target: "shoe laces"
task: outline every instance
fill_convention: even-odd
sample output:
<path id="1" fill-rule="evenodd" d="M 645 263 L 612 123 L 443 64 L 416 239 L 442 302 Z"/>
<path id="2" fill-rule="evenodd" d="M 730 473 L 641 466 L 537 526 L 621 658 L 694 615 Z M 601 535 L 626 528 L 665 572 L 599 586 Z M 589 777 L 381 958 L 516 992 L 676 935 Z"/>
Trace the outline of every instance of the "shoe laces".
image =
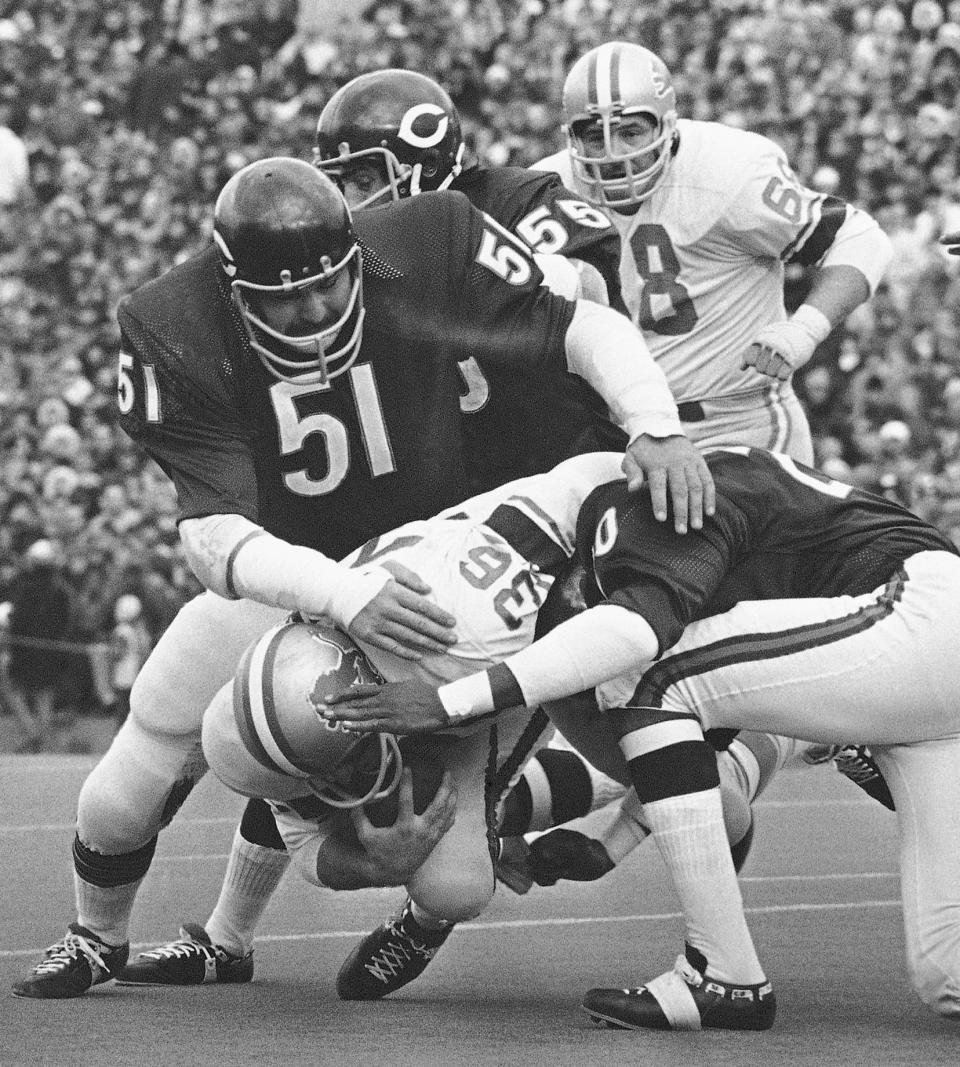
<path id="1" fill-rule="evenodd" d="M 205 959 L 216 958 L 217 952 L 213 945 L 206 945 L 189 936 L 185 935 L 147 952 L 142 953 L 143 957 L 159 961 L 171 959 L 187 958 L 198 955 Z"/>
<path id="2" fill-rule="evenodd" d="M 432 946 L 425 941 L 418 940 L 403 924 L 403 920 L 407 916 L 403 916 L 400 920 L 394 920 L 389 925 L 396 940 L 389 943 L 395 948 L 407 951 L 428 961 L 434 957 L 439 949 L 440 945 Z"/>
<path id="3" fill-rule="evenodd" d="M 104 972 L 109 972 L 109 967 L 102 954 L 107 948 L 101 943 L 71 931 L 60 940 L 45 950 L 45 959 L 33 969 L 36 975 L 57 973 L 67 968 L 70 963 L 81 956 Z"/>
<path id="4" fill-rule="evenodd" d="M 365 963 L 365 969 L 382 981 L 386 981 L 402 972 L 406 964 L 416 958 L 429 962 L 437 953 L 439 946 L 434 947 L 417 940 L 402 927 L 402 918 L 388 920 L 386 924 L 391 936 Z"/>
<path id="5" fill-rule="evenodd" d="M 847 746 L 839 751 L 834 758 L 838 770 L 856 784 L 863 784 L 879 777 L 879 770 L 874 762 L 868 749 L 864 746 Z"/>

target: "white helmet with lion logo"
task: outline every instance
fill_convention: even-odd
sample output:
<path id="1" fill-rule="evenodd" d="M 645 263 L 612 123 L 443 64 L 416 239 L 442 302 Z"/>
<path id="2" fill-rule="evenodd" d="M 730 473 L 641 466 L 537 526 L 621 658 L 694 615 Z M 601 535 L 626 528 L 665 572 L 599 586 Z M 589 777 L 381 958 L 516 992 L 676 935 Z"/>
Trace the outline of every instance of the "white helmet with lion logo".
<path id="1" fill-rule="evenodd" d="M 381 676 L 348 636 L 328 622 L 307 622 L 294 618 L 267 631 L 245 650 L 232 685 L 224 687 L 206 711 L 203 726 L 203 750 L 210 767 L 226 786 L 243 795 L 273 800 L 287 800 L 312 793 L 333 807 L 353 807 L 388 796 L 398 785 L 402 769 L 400 750 L 392 734 L 353 734 L 326 722 L 322 716 L 324 693 L 353 685 L 382 682 Z"/>

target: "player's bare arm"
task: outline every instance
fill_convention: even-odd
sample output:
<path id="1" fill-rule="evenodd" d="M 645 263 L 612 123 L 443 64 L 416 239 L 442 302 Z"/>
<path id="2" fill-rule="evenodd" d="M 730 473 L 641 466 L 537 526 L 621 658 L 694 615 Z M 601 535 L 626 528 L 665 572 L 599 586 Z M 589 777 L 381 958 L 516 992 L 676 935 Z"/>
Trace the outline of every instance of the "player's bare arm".
<path id="1" fill-rule="evenodd" d="M 585 378 L 604 397 L 616 422 L 627 431 L 631 441 L 624 467 L 632 488 L 638 488 L 646 479 L 649 483 L 656 517 L 661 521 L 668 519 L 668 501 L 672 503 L 674 526 L 679 533 L 702 528 L 704 515 L 713 514 L 714 495 L 712 475 L 691 442 L 683 435 L 674 399 L 661 368 L 655 363 L 639 331 L 624 316 L 593 302 L 580 300 L 566 337 L 569 369 Z"/>
<path id="2" fill-rule="evenodd" d="M 420 734 L 433 732 L 451 725 L 451 720 L 441 701 L 437 688 L 420 679 L 409 679 L 395 683 L 357 685 L 324 696 L 325 707 L 321 713 L 328 722 L 340 724 L 346 729 L 358 732 L 377 732 L 382 731 L 406 734 Z"/>
<path id="3" fill-rule="evenodd" d="M 699 531 L 703 525 L 703 516 L 713 515 L 715 510 L 715 490 L 712 477 L 702 455 L 687 437 L 678 435 L 662 438 L 651 437 L 644 434 L 632 441 L 628 447 L 622 467 L 630 489 L 636 492 L 645 482 L 649 484 L 654 514 L 659 521 L 665 521 L 668 515 L 668 503 L 672 508 L 675 529 L 679 533 L 685 533 L 688 527 Z"/>
<path id="4" fill-rule="evenodd" d="M 456 791 L 449 773 L 445 773 L 437 793 L 422 814 L 415 814 L 411 771 L 407 767 L 403 772 L 398 790 L 398 815 L 392 826 L 375 827 L 361 807 L 352 808 L 346 817 L 353 821 L 349 833 L 339 828 L 323 840 L 317 850 L 316 866 L 318 882 L 332 889 L 341 890 L 404 885 L 425 861 L 438 842 L 454 823 L 456 810 Z"/>
<path id="5" fill-rule="evenodd" d="M 753 366 L 757 371 L 774 380 L 787 380 L 793 372 L 807 363 L 835 325 L 841 322 L 874 292 L 892 256 L 892 245 L 875 221 L 862 211 L 846 206 L 846 217 L 821 261 L 817 277 L 806 299 L 788 319 L 770 324 L 762 328 L 742 357 L 742 368 Z"/>

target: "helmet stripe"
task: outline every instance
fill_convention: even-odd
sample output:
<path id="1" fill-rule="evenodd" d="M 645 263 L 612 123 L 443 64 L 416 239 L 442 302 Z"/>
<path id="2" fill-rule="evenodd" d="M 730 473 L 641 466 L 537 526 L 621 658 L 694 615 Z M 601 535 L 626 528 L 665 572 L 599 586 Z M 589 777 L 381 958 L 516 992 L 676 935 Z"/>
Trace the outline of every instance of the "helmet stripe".
<path id="1" fill-rule="evenodd" d="M 233 706 L 235 723 L 243 745 L 253 758 L 264 767 L 275 773 L 284 773 L 282 768 L 273 761 L 263 746 L 258 735 L 252 711 L 250 690 L 251 662 L 254 646 L 252 646 L 244 653 L 234 681 L 233 692 Z"/>
<path id="2" fill-rule="evenodd" d="M 588 80 L 590 91 L 590 103 L 604 109 L 614 106 L 622 106 L 620 82 L 620 71 L 622 48 L 618 43 L 599 47 L 591 58 L 591 67 Z"/>
<path id="3" fill-rule="evenodd" d="M 603 49 L 597 49 L 590 53 L 588 58 L 587 81 L 587 103 L 588 111 L 592 111 L 598 103 L 597 69 L 598 65 L 598 53 Z"/>
<path id="4" fill-rule="evenodd" d="M 286 738 L 279 720 L 272 686 L 268 681 L 274 679 L 275 669 L 274 663 L 284 634 L 297 623 L 291 622 L 280 628 L 264 649 L 262 671 L 263 684 L 261 688 L 262 706 L 256 712 L 262 716 L 270 740 L 275 746 L 274 759 L 292 773 L 302 775 L 307 772 L 296 762 L 296 753 Z"/>
<path id="5" fill-rule="evenodd" d="M 246 705 L 250 732 L 256 739 L 256 744 L 266 759 L 266 765 L 279 773 L 302 776 L 304 772 L 292 761 L 280 742 L 283 733 L 279 728 L 271 684 L 273 663 L 278 645 L 292 623 L 286 623 L 269 632 L 251 647 L 248 669 L 242 673 L 247 681 L 246 690 L 249 700 Z"/>

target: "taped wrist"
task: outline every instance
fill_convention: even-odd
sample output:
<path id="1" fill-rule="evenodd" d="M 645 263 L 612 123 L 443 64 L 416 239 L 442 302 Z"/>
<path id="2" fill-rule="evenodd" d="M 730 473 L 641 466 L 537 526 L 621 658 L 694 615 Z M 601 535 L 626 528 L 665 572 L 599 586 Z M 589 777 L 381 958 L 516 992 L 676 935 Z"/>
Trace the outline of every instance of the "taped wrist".
<path id="1" fill-rule="evenodd" d="M 814 348 L 825 340 L 829 335 L 832 329 L 832 325 L 829 319 L 820 311 L 811 305 L 805 303 L 800 305 L 789 320 L 790 323 L 801 328 L 809 337 L 813 344 Z"/>

